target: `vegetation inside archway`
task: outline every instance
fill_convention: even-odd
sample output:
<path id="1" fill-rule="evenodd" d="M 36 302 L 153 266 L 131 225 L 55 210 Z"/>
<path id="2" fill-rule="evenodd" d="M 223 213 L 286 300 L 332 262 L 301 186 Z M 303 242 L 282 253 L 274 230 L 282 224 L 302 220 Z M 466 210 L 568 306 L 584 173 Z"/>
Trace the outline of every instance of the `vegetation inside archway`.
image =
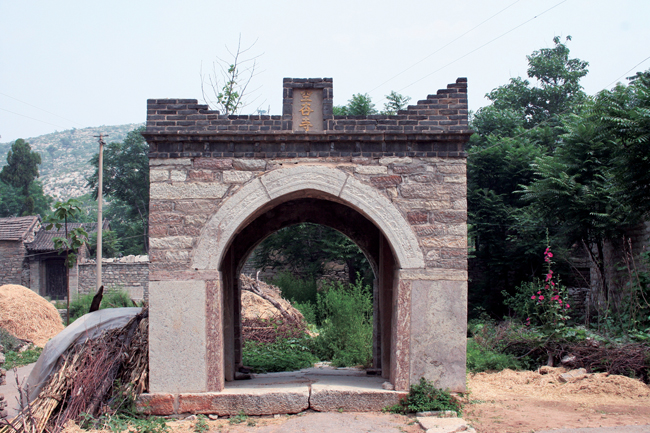
<path id="1" fill-rule="evenodd" d="M 274 332 L 271 338 L 257 338 L 249 332 L 244 332 L 243 364 L 256 372 L 289 371 L 307 367 L 318 361 L 329 361 L 336 367 L 361 366 L 369 367 L 372 363 L 373 335 L 373 292 L 371 284 L 373 276 L 369 263 L 359 248 L 349 239 L 335 230 L 318 224 L 302 223 L 282 229 L 264 240 L 253 253 L 250 262 L 254 268 L 265 270 L 268 282 L 278 288 L 283 298 L 289 301 L 302 314 L 304 321 L 293 323 L 280 316 L 258 320 L 257 329 L 272 328 Z M 329 271 L 334 264 L 342 271 L 338 275 Z"/>

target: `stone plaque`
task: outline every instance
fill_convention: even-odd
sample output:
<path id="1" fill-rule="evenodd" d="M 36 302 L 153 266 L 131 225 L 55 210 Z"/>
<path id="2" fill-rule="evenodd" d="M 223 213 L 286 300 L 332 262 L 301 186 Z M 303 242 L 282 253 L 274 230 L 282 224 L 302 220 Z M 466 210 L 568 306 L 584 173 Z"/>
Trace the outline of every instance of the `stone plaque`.
<path id="1" fill-rule="evenodd" d="M 308 89 L 293 88 L 293 95 L 292 111 L 293 129 L 294 132 L 323 132 L 323 93 L 322 89 Z"/>

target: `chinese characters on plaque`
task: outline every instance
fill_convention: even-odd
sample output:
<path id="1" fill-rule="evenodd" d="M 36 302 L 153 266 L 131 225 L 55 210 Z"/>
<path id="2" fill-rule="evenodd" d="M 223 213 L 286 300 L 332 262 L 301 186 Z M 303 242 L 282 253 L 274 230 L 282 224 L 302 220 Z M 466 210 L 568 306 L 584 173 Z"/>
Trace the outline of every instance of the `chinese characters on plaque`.
<path id="1" fill-rule="evenodd" d="M 293 94 L 293 128 L 294 132 L 321 132 L 323 128 L 322 101 L 322 89 L 294 89 Z"/>

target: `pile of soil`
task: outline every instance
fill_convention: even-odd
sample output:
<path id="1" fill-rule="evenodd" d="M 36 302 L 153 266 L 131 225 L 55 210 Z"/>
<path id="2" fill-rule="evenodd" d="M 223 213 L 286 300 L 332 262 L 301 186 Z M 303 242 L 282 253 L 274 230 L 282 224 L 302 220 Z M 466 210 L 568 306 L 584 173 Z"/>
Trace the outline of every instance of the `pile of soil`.
<path id="1" fill-rule="evenodd" d="M 589 400 L 591 396 L 606 395 L 610 398 L 631 399 L 646 398 L 650 397 L 650 387 L 639 380 L 619 375 L 611 375 L 607 373 L 598 373 L 588 374 L 583 378 L 565 383 L 560 380 L 560 375 L 568 371 L 564 368 L 545 367 L 536 371 L 515 371 L 507 369 L 496 373 L 479 373 L 471 376 L 472 392 L 486 400 L 490 400 L 494 393 L 506 390 L 533 397 L 546 398 L 550 400 L 562 400 L 578 398 L 583 402 Z"/>
<path id="2" fill-rule="evenodd" d="M 490 373 L 481 373 L 468 375 L 468 404 L 464 408 L 464 416 L 479 433 L 515 433 L 564 428 L 597 427 L 635 425 L 650 425 L 650 387 L 638 380 L 623 376 L 604 373 L 587 374 L 565 383 L 560 381 L 560 375 L 568 371 L 563 368 L 542 367 L 539 371 L 517 371 L 507 370 Z"/>
<path id="3" fill-rule="evenodd" d="M 273 319 L 282 315 L 281 311 L 268 300 L 263 298 L 266 297 L 276 302 L 297 322 L 302 322 L 303 318 L 302 314 L 292 306 L 290 302 L 282 298 L 280 290 L 277 286 L 272 285 L 243 274 L 240 277 L 242 287 L 241 306 L 242 321 L 248 320 L 261 319 L 266 320 Z M 253 292 L 253 285 L 257 285 L 257 288 L 263 293 L 264 297 L 260 296 Z"/>
<path id="4" fill-rule="evenodd" d="M 36 346 L 42 347 L 53 337 L 64 329 L 61 318 L 57 310 L 50 302 L 26 287 L 19 285 L 2 285 L 0 289 L 0 326 L 18 338 L 32 342 Z"/>

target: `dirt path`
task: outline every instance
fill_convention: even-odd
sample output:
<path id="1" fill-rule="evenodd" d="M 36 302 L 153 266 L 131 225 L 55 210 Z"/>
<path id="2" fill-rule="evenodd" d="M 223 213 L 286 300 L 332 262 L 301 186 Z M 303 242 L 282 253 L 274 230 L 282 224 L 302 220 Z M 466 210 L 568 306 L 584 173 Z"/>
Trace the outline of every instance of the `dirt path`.
<path id="1" fill-rule="evenodd" d="M 481 433 L 514 433 L 547 430 L 561 428 L 603 427 L 633 425 L 650 425 L 650 388 L 639 381 L 625 377 L 602 374 L 593 374 L 569 383 L 563 383 L 558 379 L 564 369 L 548 369 L 548 373 L 504 371 L 490 374 L 482 373 L 468 377 L 468 386 L 471 392 L 468 397 L 470 403 L 465 406 L 464 418 L 469 422 Z"/>

